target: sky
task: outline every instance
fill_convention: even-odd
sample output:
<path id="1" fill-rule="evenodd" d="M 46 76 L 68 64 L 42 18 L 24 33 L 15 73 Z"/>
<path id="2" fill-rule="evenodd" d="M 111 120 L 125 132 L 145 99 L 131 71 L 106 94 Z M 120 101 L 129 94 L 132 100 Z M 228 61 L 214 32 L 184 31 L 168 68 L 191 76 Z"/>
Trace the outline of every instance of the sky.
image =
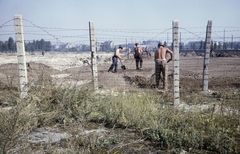
<path id="1" fill-rule="evenodd" d="M 239 16 L 240 12 L 240 0 L 42 0 L 38 1 L 32 0 L 0 0 L 0 41 L 6 41 L 11 36 L 15 41 L 14 28 L 14 23 L 13 19 L 15 14 L 21 14 L 23 19 L 23 23 L 24 39 L 27 41 L 44 39 L 52 42 L 52 44 L 59 42 L 77 44 L 89 44 L 89 22 L 94 22 L 94 28 L 95 38 L 97 42 L 102 42 L 110 40 L 117 44 L 139 42 L 151 40 L 156 40 L 170 42 L 172 41 L 172 23 L 174 20 L 178 21 L 179 27 L 179 36 L 181 42 L 186 43 L 189 41 L 196 41 L 205 40 L 206 32 L 206 27 L 209 20 L 212 20 L 212 33 L 211 38 L 215 41 L 230 41 L 240 41 L 240 20 Z"/>

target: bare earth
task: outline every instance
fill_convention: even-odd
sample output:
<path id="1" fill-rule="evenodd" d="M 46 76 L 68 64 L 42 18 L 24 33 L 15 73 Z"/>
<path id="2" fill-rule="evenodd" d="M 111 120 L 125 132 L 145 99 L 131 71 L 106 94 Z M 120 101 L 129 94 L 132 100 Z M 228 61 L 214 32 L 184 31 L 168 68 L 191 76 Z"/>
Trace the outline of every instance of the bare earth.
<path id="1" fill-rule="evenodd" d="M 52 80 L 59 85 L 71 86 L 76 85 L 84 86 L 86 83 L 91 82 L 92 78 L 90 54 L 89 52 L 79 53 L 65 53 L 49 52 L 43 57 L 40 53 L 30 54 L 26 54 L 28 80 L 31 86 L 36 86 L 43 77 L 52 78 Z M 128 91 L 132 88 L 145 89 L 153 89 L 155 84 L 154 79 L 154 64 L 153 57 L 148 58 L 144 54 L 143 63 L 143 70 L 136 70 L 135 62 L 133 58 L 128 59 L 123 52 L 121 56 L 124 58 L 123 63 L 127 69 L 122 71 L 120 62 L 119 64 L 119 73 L 106 72 L 112 63 L 111 61 L 112 53 L 97 53 L 98 59 L 98 73 L 99 89 L 103 91 L 115 90 Z M 236 54 L 229 57 L 213 57 L 210 59 L 209 70 L 209 89 L 214 90 L 220 88 L 224 90 L 228 88 L 239 89 L 240 87 L 240 56 Z M 180 53 L 180 93 L 183 92 L 201 91 L 202 87 L 203 57 L 201 53 L 189 52 L 187 53 Z M 0 53 L 0 88 L 11 85 L 16 86 L 18 83 L 18 67 L 17 54 L 4 53 Z M 72 135 L 65 132 L 61 133 L 55 128 L 42 127 L 44 128 L 38 128 L 29 134 L 29 142 L 38 145 L 37 143 L 49 143 L 50 140 L 57 143 L 60 139 L 63 144 L 62 139 L 67 138 Z M 121 129 L 111 130 L 112 133 L 106 133 L 109 134 L 116 133 L 121 136 L 127 141 L 131 138 L 131 140 L 137 135 L 131 131 L 133 130 Z M 208 105 L 204 104 L 200 106 L 198 105 L 189 105 L 184 102 L 180 104 L 175 104 L 178 108 L 182 108 L 190 110 L 194 108 L 200 110 L 206 110 L 212 107 L 211 103 Z M 170 91 L 173 91 L 173 64 L 172 60 L 169 64 L 169 87 Z M 137 147 L 142 144 L 143 149 L 157 153 L 155 147 L 153 149 L 153 144 L 145 140 L 144 143 L 137 144 Z M 109 129 L 92 129 L 84 131 L 85 133 L 95 131 L 98 133 L 105 131 Z M 215 110 L 223 112 L 222 107 L 216 103 Z M 131 146 L 123 149 L 127 151 L 133 151 Z M 65 149 L 58 147 L 54 148 L 60 151 Z M 42 151 L 37 149 L 38 153 L 42 153 Z M 58 144 L 53 144 L 57 146 Z"/>
<path id="2" fill-rule="evenodd" d="M 27 68 L 28 74 L 28 79 L 31 84 L 35 84 L 38 79 L 42 76 L 49 76 L 51 77 L 60 84 L 64 83 L 73 85 L 82 85 L 91 81 L 92 79 L 90 52 L 78 53 L 68 53 L 50 52 L 46 53 L 44 57 L 39 53 L 32 54 L 26 53 Z M 110 89 L 127 90 L 131 87 L 144 88 L 154 88 L 154 66 L 153 57 L 147 58 L 147 56 L 143 54 L 143 70 L 136 70 L 135 61 L 133 58 L 128 59 L 124 51 L 122 54 L 123 59 L 123 65 L 125 65 L 127 69 L 122 71 L 120 61 L 119 64 L 119 69 L 118 73 L 107 72 L 107 71 L 111 64 L 111 57 L 113 53 L 103 53 L 97 53 L 98 59 L 97 58 L 98 68 L 98 75 L 99 89 L 109 90 Z M 233 87 L 240 88 L 240 57 L 238 53 L 230 55 L 232 57 L 211 57 L 209 67 L 209 88 L 222 87 Z M 194 88 L 201 89 L 202 83 L 203 61 L 204 63 L 203 53 L 190 52 L 186 53 L 180 53 L 180 89 L 190 91 Z M 4 84 L 18 84 L 18 76 L 17 53 L 0 53 L 0 81 Z M 172 89 L 173 71 L 173 60 L 168 64 L 169 68 L 169 89 Z"/>

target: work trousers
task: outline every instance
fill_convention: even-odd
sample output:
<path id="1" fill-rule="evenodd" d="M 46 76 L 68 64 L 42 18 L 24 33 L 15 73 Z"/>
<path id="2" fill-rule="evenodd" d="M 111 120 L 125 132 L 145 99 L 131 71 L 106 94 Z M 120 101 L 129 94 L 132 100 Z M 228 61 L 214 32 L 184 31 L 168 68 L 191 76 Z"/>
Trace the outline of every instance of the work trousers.
<path id="1" fill-rule="evenodd" d="M 109 69 L 108 72 L 113 70 L 114 67 L 114 71 L 117 72 L 118 70 L 118 57 L 117 56 L 113 56 L 112 59 L 112 64 Z"/>
<path id="2" fill-rule="evenodd" d="M 168 80 L 167 82 L 168 76 L 168 72 L 167 61 L 165 60 L 156 60 L 155 63 L 155 72 L 156 88 L 160 87 L 159 86 L 159 82 L 161 78 L 163 82 L 163 89 L 166 90 L 167 90 L 168 86 Z M 162 74 L 162 78 L 161 76 Z"/>
<path id="3" fill-rule="evenodd" d="M 142 56 L 139 54 L 135 54 L 134 58 L 135 56 L 136 66 L 137 71 L 139 68 L 139 62 L 140 64 L 140 68 L 142 68 L 142 62 L 143 64 Z"/>

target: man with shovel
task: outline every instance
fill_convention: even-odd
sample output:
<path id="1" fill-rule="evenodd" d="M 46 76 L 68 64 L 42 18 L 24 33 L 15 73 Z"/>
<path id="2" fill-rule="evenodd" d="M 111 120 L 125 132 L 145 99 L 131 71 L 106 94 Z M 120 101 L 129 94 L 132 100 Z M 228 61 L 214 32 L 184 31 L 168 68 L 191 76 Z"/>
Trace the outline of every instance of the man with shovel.
<path id="1" fill-rule="evenodd" d="M 167 90 L 168 86 L 167 77 L 168 79 L 168 70 L 167 63 L 172 60 L 173 56 L 173 52 L 167 48 L 162 45 L 161 41 L 158 45 L 158 48 L 155 52 L 154 56 L 155 66 L 156 88 L 160 87 L 159 86 L 160 76 L 162 72 L 163 78 L 163 89 L 166 90 Z M 171 57 L 168 61 L 166 60 L 167 54 L 168 53 L 169 53 Z"/>
<path id="2" fill-rule="evenodd" d="M 112 71 L 114 67 L 114 72 L 112 73 L 117 73 L 118 71 L 118 57 L 121 63 L 120 51 L 123 49 L 120 45 L 119 48 L 115 50 L 114 55 L 112 57 L 112 64 L 108 70 L 108 72 Z"/>

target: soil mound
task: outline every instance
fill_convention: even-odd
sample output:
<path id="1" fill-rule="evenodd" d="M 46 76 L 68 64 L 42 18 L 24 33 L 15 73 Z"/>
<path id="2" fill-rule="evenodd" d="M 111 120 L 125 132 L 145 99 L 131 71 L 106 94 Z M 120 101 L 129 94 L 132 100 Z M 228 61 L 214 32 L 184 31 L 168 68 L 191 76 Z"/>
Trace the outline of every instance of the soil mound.
<path id="1" fill-rule="evenodd" d="M 142 76 L 135 76 L 131 78 L 131 82 L 134 83 L 136 83 L 134 84 L 140 87 L 140 88 L 153 87 L 154 87 L 154 84 L 151 82 L 152 81 Z"/>
<path id="2" fill-rule="evenodd" d="M 193 57 L 197 56 L 196 52 L 194 51 L 190 52 L 185 53 L 184 57 Z"/>

